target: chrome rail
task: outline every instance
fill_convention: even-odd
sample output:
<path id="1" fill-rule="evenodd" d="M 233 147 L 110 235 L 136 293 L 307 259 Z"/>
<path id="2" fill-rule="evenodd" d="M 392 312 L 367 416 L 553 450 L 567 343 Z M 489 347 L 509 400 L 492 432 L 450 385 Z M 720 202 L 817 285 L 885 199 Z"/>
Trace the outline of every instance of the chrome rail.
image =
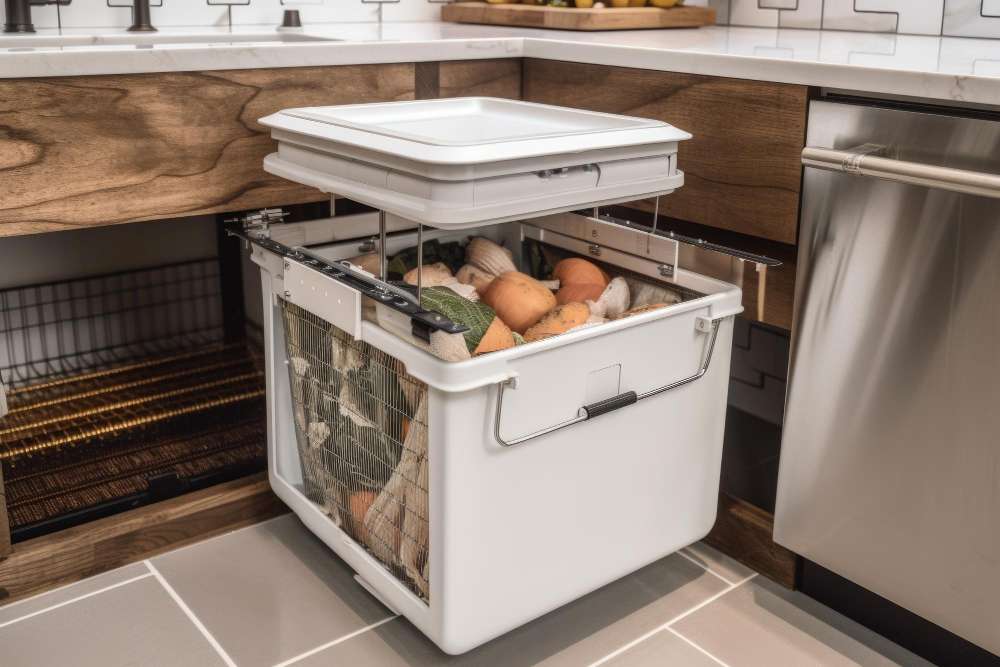
<path id="1" fill-rule="evenodd" d="M 802 152 L 802 164 L 806 166 L 863 177 L 868 177 L 895 182 L 993 198 L 1000 198 L 1000 175 L 983 173 L 904 161 L 884 157 L 886 151 L 884 146 L 868 144 L 860 147 L 844 150 L 815 147 L 806 147 Z"/>

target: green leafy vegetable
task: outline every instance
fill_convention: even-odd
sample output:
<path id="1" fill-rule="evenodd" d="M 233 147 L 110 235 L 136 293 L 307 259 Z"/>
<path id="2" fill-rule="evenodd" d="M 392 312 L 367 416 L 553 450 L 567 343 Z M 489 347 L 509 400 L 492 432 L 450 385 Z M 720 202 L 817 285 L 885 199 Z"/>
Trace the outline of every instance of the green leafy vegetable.
<path id="1" fill-rule="evenodd" d="M 454 275 L 465 262 L 465 248 L 457 241 L 442 243 L 435 239 L 423 242 L 423 264 L 428 265 L 443 262 Z M 390 280 L 401 280 L 404 275 L 416 267 L 417 263 L 417 248 L 413 247 L 402 251 L 393 257 L 387 265 L 387 275 Z"/>
<path id="2" fill-rule="evenodd" d="M 424 309 L 440 313 L 456 323 L 467 326 L 470 330 L 464 334 L 465 341 L 470 353 L 474 352 L 496 315 L 492 308 L 481 302 L 473 302 L 461 296 L 449 288 L 441 286 L 423 288 L 421 293 L 422 299 L 422 305 Z"/>

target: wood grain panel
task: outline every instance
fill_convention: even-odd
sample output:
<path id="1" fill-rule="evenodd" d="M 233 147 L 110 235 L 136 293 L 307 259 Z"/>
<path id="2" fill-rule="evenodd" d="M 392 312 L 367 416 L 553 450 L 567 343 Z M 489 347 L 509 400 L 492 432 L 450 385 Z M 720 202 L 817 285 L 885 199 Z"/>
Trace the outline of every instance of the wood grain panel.
<path id="1" fill-rule="evenodd" d="M 429 62 L 419 62 L 415 63 L 415 99 L 419 100 L 436 99 L 440 98 L 440 63 L 435 61 Z"/>
<path id="2" fill-rule="evenodd" d="M 685 185 L 673 194 L 661 200 L 660 214 L 791 244 L 795 244 L 801 184 L 800 154 L 804 145 L 808 87 L 803 86 L 525 58 L 523 90 L 524 100 L 663 120 L 694 134 L 694 139 L 681 143 L 678 163 L 686 175 Z M 638 203 L 637 207 L 651 211 L 650 202 Z"/>
<path id="3" fill-rule="evenodd" d="M 720 497 L 716 523 L 704 542 L 789 589 L 796 589 L 796 577 L 797 555 L 773 541 L 773 515 L 745 501 L 723 493 Z"/>
<path id="4" fill-rule="evenodd" d="M 395 64 L 0 80 L 0 236 L 323 200 L 319 191 L 266 174 L 261 167 L 263 157 L 274 150 L 274 142 L 256 119 L 288 107 L 413 99 L 414 93 L 414 65 Z"/>
<path id="5" fill-rule="evenodd" d="M 518 58 L 496 59 L 440 62 L 439 97 L 444 98 L 475 96 L 485 96 L 521 100 L 522 59 Z"/>
<path id="6" fill-rule="evenodd" d="M 0 605 L 46 591 L 181 547 L 284 514 L 290 510 L 271 492 L 266 472 L 106 518 L 14 545 L 12 554 L 5 560 L 0 560 Z"/>
<path id="7" fill-rule="evenodd" d="M 515 4 L 494 4 L 483 2 L 458 2 L 441 6 L 441 20 L 450 22 L 589 31 L 695 27 L 716 24 L 716 9 L 707 7 L 679 6 L 668 9 L 653 7 L 635 7 L 600 9 L 591 9 Z"/>

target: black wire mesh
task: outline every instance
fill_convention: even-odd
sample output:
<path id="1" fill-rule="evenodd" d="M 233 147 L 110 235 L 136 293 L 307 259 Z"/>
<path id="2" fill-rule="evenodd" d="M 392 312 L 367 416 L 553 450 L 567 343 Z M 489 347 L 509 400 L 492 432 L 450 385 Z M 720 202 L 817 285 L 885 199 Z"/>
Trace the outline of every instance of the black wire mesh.
<path id="1" fill-rule="evenodd" d="M 0 377 L 9 389 L 62 377 L 114 367 L 138 358 L 220 342 L 223 337 L 223 320 L 218 259 L 212 258 L 72 280 L 1 290 L 0 296 Z"/>

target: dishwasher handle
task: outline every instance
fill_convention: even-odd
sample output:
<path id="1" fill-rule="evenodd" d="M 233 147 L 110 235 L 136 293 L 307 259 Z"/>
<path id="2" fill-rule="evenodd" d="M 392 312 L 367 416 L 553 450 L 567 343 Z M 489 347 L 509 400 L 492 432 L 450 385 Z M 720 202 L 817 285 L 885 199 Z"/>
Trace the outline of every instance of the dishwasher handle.
<path id="1" fill-rule="evenodd" d="M 893 159 L 885 156 L 885 146 L 866 144 L 859 147 L 846 150 L 839 150 L 817 147 L 806 147 L 802 152 L 802 165 L 857 176 L 874 178 L 889 181 L 993 198 L 1000 198 L 1000 175 L 968 171 Z"/>
<path id="2" fill-rule="evenodd" d="M 695 374 L 669 384 L 641 393 L 630 391 L 580 408 L 576 417 L 566 421 L 512 440 L 504 440 L 500 434 L 504 390 L 507 386 L 516 385 L 516 379 L 509 379 L 499 383 L 494 426 L 494 436 L 497 442 L 504 447 L 508 447 L 525 442 L 572 425 L 636 404 L 640 401 L 695 381 L 705 375 L 708 371 L 722 318 L 710 320 L 706 318 L 697 318 L 704 321 L 705 327 L 699 322 L 698 331 L 712 331 L 707 352 L 699 371 Z"/>

